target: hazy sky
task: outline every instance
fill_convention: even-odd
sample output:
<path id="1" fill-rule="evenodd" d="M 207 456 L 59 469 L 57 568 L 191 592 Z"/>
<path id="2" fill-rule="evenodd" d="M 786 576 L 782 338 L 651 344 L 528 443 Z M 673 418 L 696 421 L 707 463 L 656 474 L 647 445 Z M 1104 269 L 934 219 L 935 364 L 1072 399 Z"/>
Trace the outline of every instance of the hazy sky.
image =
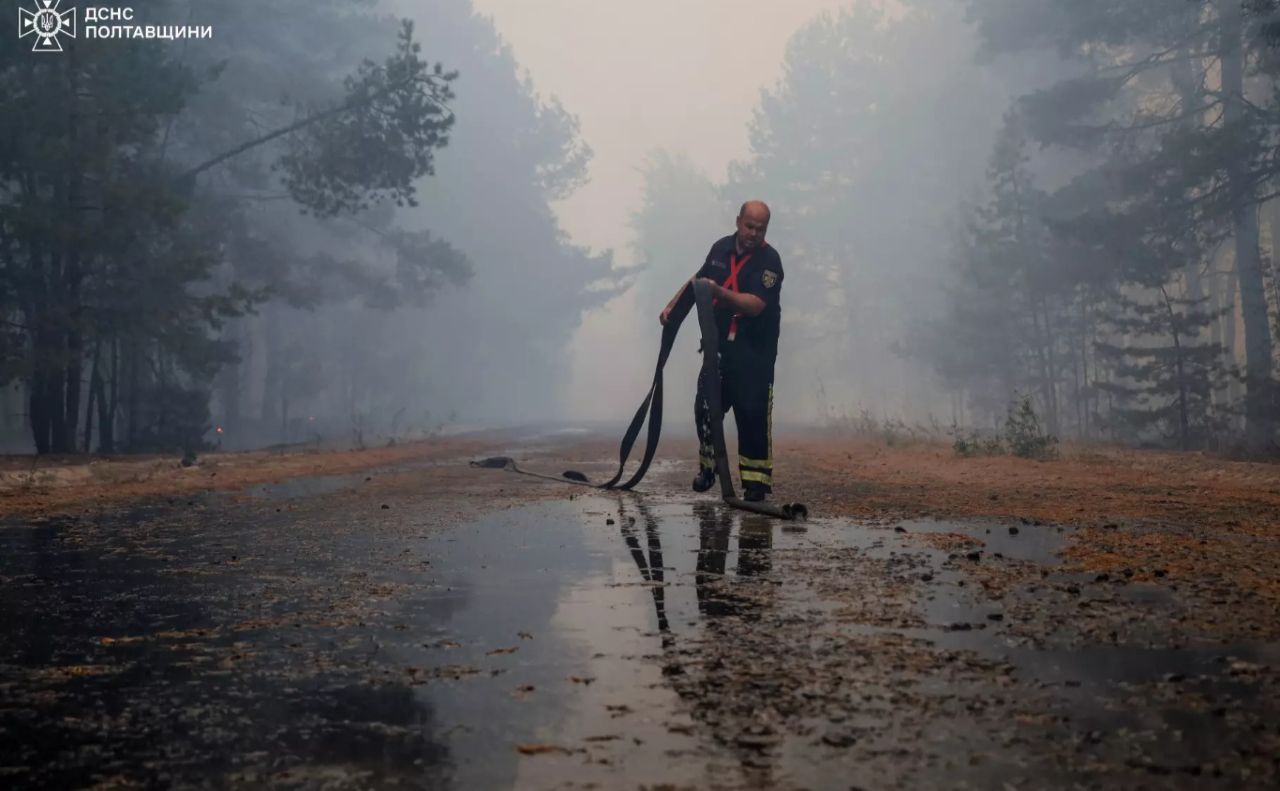
<path id="1" fill-rule="evenodd" d="M 474 0 L 477 11 L 490 16 L 541 94 L 556 96 L 581 122 L 581 134 L 594 150 L 589 183 L 555 208 L 574 241 L 597 249 L 612 248 L 619 263 L 632 263 L 628 217 L 640 204 L 643 183 L 638 169 L 649 151 L 659 148 L 685 153 L 715 181 L 723 180 L 728 163 L 748 154 L 747 126 L 762 90 L 780 80 L 786 43 L 799 27 L 823 11 L 849 4 L 849 0 L 790 0 L 786 2 L 735 0 Z M 584 417 L 609 417 L 635 407 L 648 383 L 659 336 L 656 315 L 661 306 L 637 305 L 633 292 L 586 316 L 572 346 L 573 378 L 569 396 L 571 413 Z M 673 371 L 667 386 L 690 391 L 673 393 L 668 411 L 675 421 L 685 417 L 684 401 L 692 402 L 690 382 L 697 361 L 681 359 L 690 372 Z M 654 314 L 652 338 L 635 338 L 636 315 Z M 708 243 L 733 230 L 729 215 L 721 227 L 707 229 Z M 690 260 L 690 273 L 701 262 Z"/>
<path id="2" fill-rule="evenodd" d="M 638 169 L 648 151 L 657 147 L 685 153 L 714 179 L 721 179 L 730 160 L 747 155 L 747 125 L 762 89 L 779 80 L 786 41 L 797 28 L 822 11 L 846 5 L 849 0 L 791 0 L 784 2 L 721 0 L 474 0 L 477 11 L 490 16 L 541 94 L 557 96 L 580 119 L 582 135 L 595 151 L 588 185 L 557 207 L 563 224 L 576 242 L 598 248 L 613 247 L 621 262 L 629 262 L 627 218 L 640 202 L 641 181 Z M 722 229 L 708 229 L 709 239 Z M 727 233 L 733 218 L 726 218 Z"/>

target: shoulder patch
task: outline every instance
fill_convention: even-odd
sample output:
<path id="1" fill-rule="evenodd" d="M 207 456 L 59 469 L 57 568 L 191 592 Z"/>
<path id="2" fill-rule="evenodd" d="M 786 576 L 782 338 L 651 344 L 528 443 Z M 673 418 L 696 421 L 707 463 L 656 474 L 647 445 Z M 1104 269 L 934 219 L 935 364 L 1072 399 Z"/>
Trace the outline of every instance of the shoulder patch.
<path id="1" fill-rule="evenodd" d="M 762 283 L 765 288 L 772 288 L 777 282 L 777 274 L 770 270 L 764 270 L 762 274 Z"/>

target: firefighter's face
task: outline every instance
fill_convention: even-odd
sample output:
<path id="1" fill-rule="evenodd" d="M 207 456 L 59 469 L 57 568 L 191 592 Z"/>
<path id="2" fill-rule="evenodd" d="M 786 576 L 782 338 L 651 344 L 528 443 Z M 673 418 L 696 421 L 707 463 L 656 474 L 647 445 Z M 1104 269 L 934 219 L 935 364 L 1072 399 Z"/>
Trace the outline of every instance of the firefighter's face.
<path id="1" fill-rule="evenodd" d="M 744 250 L 753 250 L 759 248 L 764 242 L 769 221 L 769 212 L 759 205 L 747 205 L 736 219 L 736 227 L 739 241 Z"/>

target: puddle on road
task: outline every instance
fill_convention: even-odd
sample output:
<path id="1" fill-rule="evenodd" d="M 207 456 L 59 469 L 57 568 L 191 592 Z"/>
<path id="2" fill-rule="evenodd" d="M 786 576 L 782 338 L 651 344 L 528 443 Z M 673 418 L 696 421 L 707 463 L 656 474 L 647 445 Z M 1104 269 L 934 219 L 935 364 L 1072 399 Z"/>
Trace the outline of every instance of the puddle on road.
<path id="1" fill-rule="evenodd" d="M 1074 651 L 1039 651 L 1011 641 L 965 581 L 968 550 L 931 546 L 920 533 L 952 533 L 983 541 L 981 562 L 1050 563 L 1068 535 L 1054 528 L 1000 523 L 902 523 L 903 532 L 826 520 L 793 526 L 729 510 L 714 501 L 674 502 L 622 495 L 594 495 L 515 508 L 447 528 L 423 527 L 407 509 L 357 516 L 323 495 L 351 484 L 351 475 L 271 490 L 312 508 L 274 516 L 269 508 L 206 502 L 199 511 L 143 510 L 113 523 L 0 528 L 0 628 L 8 639 L 0 652 L 0 732 L 22 749 L 0 760 L 0 773 L 36 787 L 79 785 L 116 777 L 157 784 L 194 782 L 372 787 L 402 783 L 440 787 L 547 787 L 567 784 L 819 783 L 837 769 L 846 780 L 878 770 L 842 764 L 840 734 L 785 739 L 770 775 L 757 774 L 777 734 L 737 733 L 727 740 L 691 682 L 710 660 L 701 647 L 759 622 L 805 617 L 850 636 L 927 642 L 940 652 L 968 651 L 1014 668 L 1014 677 L 1057 689 L 1086 689 L 1068 702 L 1100 712 L 1096 698 L 1117 685 L 1160 681 L 1170 673 L 1211 679 L 1229 673 L 1223 655 L 1275 661 L 1272 648 L 1197 653 L 1096 646 Z M 912 626 L 862 623 L 847 611 L 850 595 L 904 599 L 892 617 L 916 619 Z M 873 561 L 887 579 L 851 580 L 871 588 L 840 588 L 850 580 L 822 579 L 821 569 Z M 890 673 L 859 680 L 870 700 L 899 694 Z M 925 767 L 923 778 L 945 777 L 946 767 Z M 907 738 L 890 728 L 882 738 Z"/>

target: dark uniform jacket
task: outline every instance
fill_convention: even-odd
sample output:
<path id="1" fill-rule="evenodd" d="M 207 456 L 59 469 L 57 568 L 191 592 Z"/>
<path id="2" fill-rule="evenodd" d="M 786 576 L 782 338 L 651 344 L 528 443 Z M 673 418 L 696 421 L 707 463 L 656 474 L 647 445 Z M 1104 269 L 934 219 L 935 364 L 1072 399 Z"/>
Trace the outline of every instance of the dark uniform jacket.
<path id="1" fill-rule="evenodd" d="M 736 291 L 757 296 L 765 302 L 765 309 L 755 317 L 734 317 L 731 310 L 718 306 L 716 312 L 721 353 L 731 354 L 740 349 L 752 352 L 751 356 L 772 365 L 776 357 L 780 328 L 780 292 L 784 275 L 780 257 L 774 248 L 766 244 L 748 255 L 738 256 L 734 234 L 719 240 L 713 244 L 697 276 L 711 278 L 724 287 L 733 277 L 733 269 L 739 267 L 736 279 Z M 734 337 L 729 339 L 731 328 Z"/>

